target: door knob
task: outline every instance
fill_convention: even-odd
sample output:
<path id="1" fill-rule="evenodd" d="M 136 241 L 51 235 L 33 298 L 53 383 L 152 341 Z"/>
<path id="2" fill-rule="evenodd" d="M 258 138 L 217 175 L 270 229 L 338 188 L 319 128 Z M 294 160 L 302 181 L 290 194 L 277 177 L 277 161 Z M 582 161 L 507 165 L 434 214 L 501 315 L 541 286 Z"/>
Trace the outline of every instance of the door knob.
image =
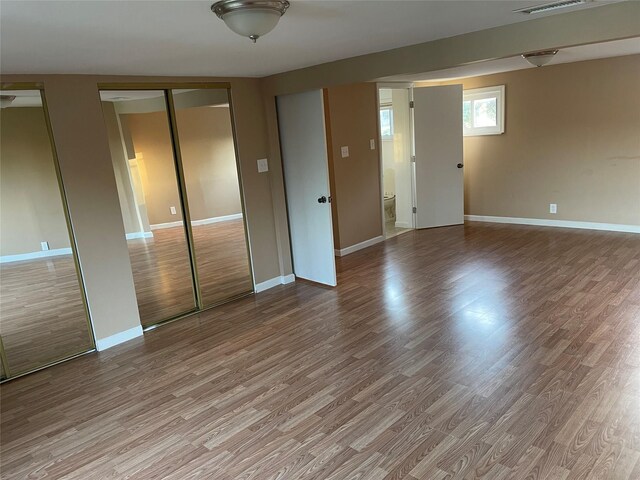
<path id="1" fill-rule="evenodd" d="M 327 203 L 327 199 L 326 196 L 321 196 L 318 200 L 317 199 L 318 203 Z"/>
<path id="2" fill-rule="evenodd" d="M 457 169 L 458 167 L 459 169 L 463 168 L 463 164 L 462 163 L 458 163 L 457 165 Z"/>

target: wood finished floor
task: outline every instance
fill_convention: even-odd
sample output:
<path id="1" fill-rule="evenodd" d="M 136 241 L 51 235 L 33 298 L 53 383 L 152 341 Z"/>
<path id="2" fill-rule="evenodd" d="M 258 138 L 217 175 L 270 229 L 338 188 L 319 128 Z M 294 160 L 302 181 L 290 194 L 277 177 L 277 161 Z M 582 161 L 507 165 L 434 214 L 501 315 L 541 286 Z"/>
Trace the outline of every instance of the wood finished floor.
<path id="1" fill-rule="evenodd" d="M 150 331 L 143 337 L 101 353 L 88 355 L 2 385 L 2 478 L 268 479 L 564 479 L 640 479 L 640 235 L 471 223 L 464 226 L 410 232 L 338 260 L 339 286 L 333 290 L 298 281 Z"/>
<path id="2" fill-rule="evenodd" d="M 2 317 L 0 329 L 11 370 L 14 374 L 32 369 L 55 360 L 90 349 L 91 343 L 72 256 L 66 255 L 5 264 L 0 265 L 1 282 L 0 309 Z M 154 231 L 154 238 L 129 240 L 128 244 L 139 310 L 143 325 L 149 325 L 194 309 L 195 305 L 191 280 L 191 274 L 183 228 L 177 227 Z M 198 267 L 205 304 L 211 304 L 252 290 L 252 286 L 242 220 L 232 220 L 218 223 L 193 227 Z"/>
<path id="3" fill-rule="evenodd" d="M 12 374 L 16 374 L 36 368 L 43 364 L 91 349 L 91 335 L 89 330 L 73 259 L 70 254 L 52 257 L 18 262 L 0 264 L 0 332 Z"/>
<path id="4" fill-rule="evenodd" d="M 194 309 L 195 305 L 187 246 L 184 230 L 181 226 L 165 229 L 155 230 L 153 239 L 128 240 L 129 252 L 132 266 L 140 316 L 143 325 L 151 325 Z M 210 305 L 252 290 L 253 286 L 249 266 L 243 223 L 241 218 L 217 223 L 192 227 L 196 256 L 196 260 L 204 304 Z"/>

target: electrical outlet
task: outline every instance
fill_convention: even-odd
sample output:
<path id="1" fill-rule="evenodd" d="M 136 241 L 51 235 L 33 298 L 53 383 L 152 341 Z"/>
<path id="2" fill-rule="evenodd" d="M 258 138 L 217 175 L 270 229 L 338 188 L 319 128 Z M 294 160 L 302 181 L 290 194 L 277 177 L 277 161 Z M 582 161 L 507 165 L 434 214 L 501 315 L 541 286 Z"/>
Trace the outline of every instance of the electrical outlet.
<path id="1" fill-rule="evenodd" d="M 172 215 L 176 215 L 177 213 L 176 208 L 175 206 L 171 206 L 170 209 L 170 211 Z"/>
<path id="2" fill-rule="evenodd" d="M 370 139 L 370 148 L 371 150 L 375 150 L 375 139 Z"/>
<path id="3" fill-rule="evenodd" d="M 268 163 L 267 159 L 260 159 L 258 160 L 257 161 L 257 165 L 258 171 L 259 173 L 263 173 L 268 171 Z"/>
<path id="4" fill-rule="evenodd" d="M 42 243 L 41 241 L 41 249 L 42 251 L 46 251 L 50 250 L 50 247 L 48 242 L 47 241 L 43 241 Z"/>
<path id="5" fill-rule="evenodd" d="M 550 204 L 549 205 L 549 213 L 554 214 L 558 213 L 557 212 L 557 204 L 552 204 L 554 203 Z"/>
<path id="6" fill-rule="evenodd" d="M 349 157 L 349 147 L 347 146 L 342 146 L 341 149 L 341 156 L 342 158 L 346 158 Z"/>

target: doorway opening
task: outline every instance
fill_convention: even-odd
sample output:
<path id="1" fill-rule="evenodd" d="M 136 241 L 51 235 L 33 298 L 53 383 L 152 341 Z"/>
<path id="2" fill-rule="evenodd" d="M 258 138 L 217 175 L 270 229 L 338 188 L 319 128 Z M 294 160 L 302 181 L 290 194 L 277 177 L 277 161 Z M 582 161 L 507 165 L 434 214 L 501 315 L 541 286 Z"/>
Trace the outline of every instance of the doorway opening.
<path id="1" fill-rule="evenodd" d="M 414 218 L 414 211 L 415 201 L 412 156 L 412 135 L 410 105 L 411 92 L 409 88 L 379 88 L 380 139 L 382 163 L 382 210 L 384 230 L 384 236 L 388 239 L 409 231 L 415 227 Z"/>

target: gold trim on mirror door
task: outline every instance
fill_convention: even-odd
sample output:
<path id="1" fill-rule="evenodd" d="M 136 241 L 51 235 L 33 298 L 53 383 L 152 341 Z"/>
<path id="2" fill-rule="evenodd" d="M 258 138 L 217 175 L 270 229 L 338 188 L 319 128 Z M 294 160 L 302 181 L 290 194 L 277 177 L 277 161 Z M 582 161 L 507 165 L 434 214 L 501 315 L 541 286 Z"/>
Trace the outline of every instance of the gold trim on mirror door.
<path id="1" fill-rule="evenodd" d="M 75 269 L 89 335 L 89 348 L 76 352 L 71 352 L 55 359 L 47 361 L 36 367 L 23 371 L 13 372 L 10 365 L 4 348 L 4 344 L 0 337 L 0 353 L 6 378 L 2 381 L 12 380 L 19 377 L 85 354 L 95 351 L 95 336 L 90 317 L 83 276 L 77 252 L 77 245 L 70 215 L 56 148 L 43 84 L 39 83 L 0 83 L 0 90 L 37 90 L 40 94 L 44 118 L 51 151 L 53 164 L 64 214 Z"/>
<path id="2" fill-rule="evenodd" d="M 0 90 L 37 90 L 41 91 L 44 90 L 44 84 L 40 82 L 0 82 Z"/>
<path id="3" fill-rule="evenodd" d="M 85 287 L 84 279 L 77 251 L 77 244 L 69 209 L 67 197 L 54 139 L 53 130 L 50 120 L 47 101 L 44 89 L 40 90 L 40 94 L 45 118 L 45 122 L 50 142 L 54 166 L 55 168 L 62 204 L 72 251 L 73 258 L 85 313 L 90 340 L 91 349 L 95 349 L 95 335 L 93 330 Z"/>
<path id="4" fill-rule="evenodd" d="M 187 239 L 193 277 L 193 285 L 195 298 L 198 310 L 203 310 L 203 303 L 198 273 L 194 240 L 186 185 L 182 161 L 173 94 L 171 88 L 164 91 L 169 119 L 169 124 L 173 150 L 174 154 L 174 162 L 176 174 L 178 182 L 178 190 Z"/>
<path id="5" fill-rule="evenodd" d="M 243 184 L 243 177 L 240 165 L 236 124 L 235 120 L 232 96 L 232 90 L 228 88 L 227 93 L 229 107 L 230 121 L 231 125 L 236 167 L 238 178 L 238 184 L 240 195 L 242 214 L 243 212 L 243 223 L 248 262 L 249 272 L 253 287 L 250 293 L 255 293 L 255 281 L 253 265 L 253 258 L 250 245 L 249 236 L 249 232 L 247 220 L 245 196 Z"/>
<path id="6" fill-rule="evenodd" d="M 4 348 L 3 339 L 2 341 L 2 337 L 0 334 L 0 360 L 2 363 L 2 369 L 4 374 L 4 378 L 3 379 L 0 375 L 0 380 L 5 380 L 11 378 L 10 367 L 9 369 L 8 361 Z"/>
<path id="7" fill-rule="evenodd" d="M 106 83 L 97 83 L 98 90 L 161 90 L 186 89 L 229 89 L 231 86 L 229 82 L 215 82 L 211 83 L 187 82 L 168 83 L 164 82 L 152 83 L 154 82 L 140 82 L 112 83 L 108 82 Z"/>

